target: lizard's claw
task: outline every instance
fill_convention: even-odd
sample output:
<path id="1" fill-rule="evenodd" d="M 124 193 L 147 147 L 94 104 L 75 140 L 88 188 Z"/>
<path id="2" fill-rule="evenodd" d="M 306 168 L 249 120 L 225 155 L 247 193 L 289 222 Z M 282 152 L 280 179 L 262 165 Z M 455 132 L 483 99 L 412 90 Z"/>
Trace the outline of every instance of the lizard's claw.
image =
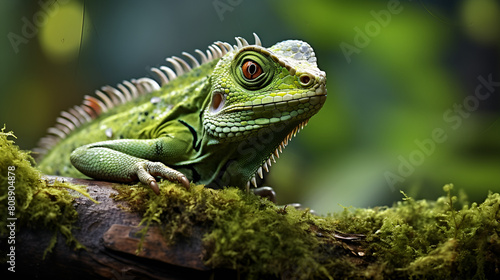
<path id="1" fill-rule="evenodd" d="M 190 187 L 190 183 L 188 179 L 183 175 L 182 176 L 178 178 L 178 182 L 182 184 L 188 191 Z"/>
<path id="2" fill-rule="evenodd" d="M 138 177 L 140 181 L 148 185 L 159 196 L 159 188 L 154 176 L 158 176 L 166 179 L 170 181 L 175 181 L 181 184 L 187 189 L 191 186 L 189 181 L 185 175 L 178 171 L 168 167 L 162 163 L 158 162 L 151 162 L 148 161 L 144 162 L 140 162 L 136 164 L 136 172 Z"/>
<path id="3" fill-rule="evenodd" d="M 148 184 L 152 190 L 153 190 L 156 195 L 159 195 L 160 194 L 159 189 L 159 187 L 156 181 L 157 180 L 152 179 L 154 180 L 149 182 L 151 183 Z"/>

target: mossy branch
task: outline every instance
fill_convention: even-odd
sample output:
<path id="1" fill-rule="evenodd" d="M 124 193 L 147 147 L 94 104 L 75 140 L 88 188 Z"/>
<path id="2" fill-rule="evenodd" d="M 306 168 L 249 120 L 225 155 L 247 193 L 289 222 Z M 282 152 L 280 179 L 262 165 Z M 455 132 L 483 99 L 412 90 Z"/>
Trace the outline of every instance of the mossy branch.
<path id="1" fill-rule="evenodd" d="M 460 200 L 452 195 L 452 184 L 444 187 L 446 195 L 436 201 L 416 200 L 404 195 L 403 200 L 390 207 L 377 207 L 369 209 L 349 209 L 324 217 L 313 215 L 309 211 L 278 207 L 268 201 L 234 188 L 215 190 L 193 185 L 189 190 L 168 182 L 160 183 L 161 195 L 156 195 L 143 184 L 123 185 L 82 179 L 43 177 L 31 166 L 29 157 L 7 140 L 8 134 L 2 132 L 0 146 L 8 153 L 2 154 L 1 167 L 16 165 L 16 213 L 19 223 L 16 233 L 16 271 L 27 276 L 44 276 L 69 277 L 73 279 L 104 278 L 122 279 L 132 277 L 153 279 L 178 278 L 213 278 L 230 276 L 234 278 L 267 279 L 282 278 L 313 279 L 494 279 L 499 277 L 500 255 L 500 194 L 490 193 L 484 202 L 458 205 Z M 0 174 L 0 211 L 6 214 L 8 178 Z M 5 229 L 6 219 L 1 219 L 2 238 L 10 234 Z M 2 250 L 10 250 L 2 241 Z M 59 236 L 54 243 L 53 234 Z"/>

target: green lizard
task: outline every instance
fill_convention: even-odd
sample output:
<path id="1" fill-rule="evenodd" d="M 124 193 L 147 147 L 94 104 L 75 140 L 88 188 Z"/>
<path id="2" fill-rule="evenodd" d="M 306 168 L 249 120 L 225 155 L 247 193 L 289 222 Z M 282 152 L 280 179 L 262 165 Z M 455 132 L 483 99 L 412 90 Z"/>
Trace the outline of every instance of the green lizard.
<path id="1" fill-rule="evenodd" d="M 175 70 L 165 66 L 150 69 L 159 77 L 160 84 L 149 77 L 124 82 L 116 87 L 106 86 L 96 92 L 97 97 L 85 96 L 83 104 L 62 112 L 55 127 L 50 128 L 46 137 L 42 138 L 36 151 L 41 157 L 38 167 L 43 173 L 63 176 L 82 177 L 82 173 L 96 179 L 121 182 L 131 182 L 140 181 L 148 185 L 158 194 L 159 190 L 156 179 L 161 178 L 180 183 L 186 187 L 192 182 L 215 188 L 226 186 L 235 186 L 249 189 L 251 185 L 257 187 L 256 176 L 262 177 L 288 142 L 324 104 L 327 95 L 325 72 L 318 69 L 314 51 L 307 43 L 296 40 L 283 41 L 269 48 L 262 47 L 259 37 L 254 33 L 255 44 L 251 45 L 241 37 L 236 38 L 237 46 L 222 42 L 216 42 L 205 52 L 196 49 L 201 58 L 201 63 L 189 53 L 182 53 L 192 65 L 178 57 L 167 58 Z"/>

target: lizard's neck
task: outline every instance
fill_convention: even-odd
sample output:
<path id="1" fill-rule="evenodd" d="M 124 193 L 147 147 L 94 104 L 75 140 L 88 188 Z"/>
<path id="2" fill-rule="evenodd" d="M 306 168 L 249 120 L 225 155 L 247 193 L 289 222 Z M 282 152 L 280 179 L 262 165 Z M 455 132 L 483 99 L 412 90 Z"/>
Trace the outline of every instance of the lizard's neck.
<path id="1" fill-rule="evenodd" d="M 212 171 L 214 166 L 217 166 L 217 174 L 206 174 L 211 178 L 203 183 L 211 187 L 217 188 L 223 186 L 239 186 L 241 187 L 256 186 L 256 179 L 266 171 L 269 171 L 270 166 L 275 163 L 277 158 L 288 142 L 307 122 L 307 120 L 302 122 L 284 122 L 272 125 L 257 131 L 246 138 L 242 140 L 232 141 L 226 138 L 222 139 L 218 139 L 205 132 L 203 142 L 203 151 L 200 151 L 204 158 L 202 163 L 212 165 Z"/>

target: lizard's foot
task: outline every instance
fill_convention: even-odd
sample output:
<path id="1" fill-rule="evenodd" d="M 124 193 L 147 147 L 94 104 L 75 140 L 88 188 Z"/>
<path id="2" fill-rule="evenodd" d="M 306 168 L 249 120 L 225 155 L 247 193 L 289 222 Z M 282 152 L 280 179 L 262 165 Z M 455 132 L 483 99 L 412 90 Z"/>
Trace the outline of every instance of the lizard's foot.
<path id="1" fill-rule="evenodd" d="M 187 189 L 191 186 L 189 181 L 185 175 L 178 171 L 168 167 L 162 163 L 158 162 L 152 162 L 147 161 L 143 162 L 136 163 L 136 173 L 140 181 L 150 186 L 153 191 L 159 196 L 159 188 L 154 176 L 158 176 L 166 179 L 170 181 L 175 181 L 181 184 Z"/>

